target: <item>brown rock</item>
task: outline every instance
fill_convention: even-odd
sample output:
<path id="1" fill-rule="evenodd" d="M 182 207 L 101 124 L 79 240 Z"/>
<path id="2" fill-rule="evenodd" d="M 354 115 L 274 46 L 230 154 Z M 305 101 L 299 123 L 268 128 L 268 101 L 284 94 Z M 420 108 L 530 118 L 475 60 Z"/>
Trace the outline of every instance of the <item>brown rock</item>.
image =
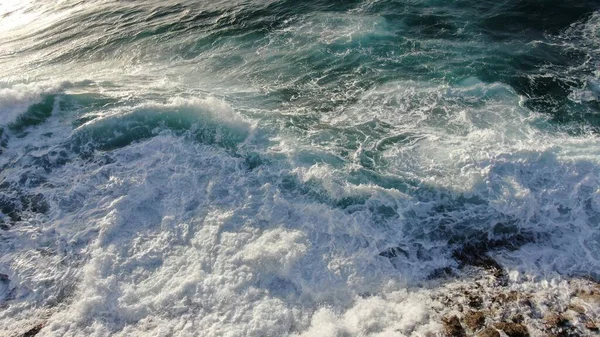
<path id="1" fill-rule="evenodd" d="M 451 316 L 449 317 L 444 317 L 442 320 L 443 325 L 444 329 L 444 336 L 451 337 L 465 337 L 466 335 L 464 329 L 461 325 L 458 318 L 455 316 Z"/>
<path id="2" fill-rule="evenodd" d="M 493 324 L 495 328 L 503 331 L 510 337 L 530 337 L 529 333 L 527 329 L 524 325 L 518 323 L 501 322 L 499 323 Z"/>
<path id="3" fill-rule="evenodd" d="M 572 310 L 580 314 L 584 314 L 586 311 L 586 310 L 583 306 L 579 305 L 571 304 L 568 307 L 568 309 Z"/>
<path id="4" fill-rule="evenodd" d="M 484 326 L 485 322 L 485 316 L 483 312 L 477 311 L 469 311 L 464 317 L 464 322 L 468 328 L 474 331 L 481 329 Z"/>
<path id="5" fill-rule="evenodd" d="M 512 302 L 517 301 L 518 297 L 518 292 L 513 290 L 508 293 L 506 299 L 507 297 L 507 301 L 511 301 Z"/>
<path id="6" fill-rule="evenodd" d="M 593 289 L 589 290 L 579 290 L 576 292 L 576 296 L 586 301 L 600 302 L 600 290 L 598 289 Z"/>
<path id="7" fill-rule="evenodd" d="M 483 300 L 481 296 L 471 294 L 469 295 L 468 296 L 468 303 L 470 307 L 475 308 L 477 309 L 482 307 L 483 303 Z"/>
<path id="8" fill-rule="evenodd" d="M 488 327 L 482 331 L 478 334 L 475 336 L 480 337 L 501 337 L 500 333 L 495 329 L 491 327 Z"/>
<path id="9" fill-rule="evenodd" d="M 519 297 L 517 292 L 515 291 L 511 291 L 507 293 L 501 293 L 495 296 L 493 299 L 494 302 L 503 303 L 513 302 L 517 301 L 518 297 Z"/>
<path id="10" fill-rule="evenodd" d="M 544 317 L 544 324 L 549 327 L 558 327 L 566 325 L 568 323 L 568 319 L 563 316 L 560 314 L 549 314 Z"/>
<path id="11" fill-rule="evenodd" d="M 522 314 L 515 314 L 517 315 L 513 315 L 510 319 L 513 323 L 522 323 L 524 320 L 524 318 Z"/>
<path id="12" fill-rule="evenodd" d="M 533 302 L 528 298 L 526 298 L 519 302 L 522 305 L 527 306 L 531 308 L 535 307 L 534 306 Z"/>
<path id="13" fill-rule="evenodd" d="M 595 323 L 591 321 L 587 321 L 585 324 L 585 327 L 590 330 L 595 331 L 599 331 L 599 329 Z"/>
<path id="14" fill-rule="evenodd" d="M 22 337 L 32 337 L 36 335 L 40 332 L 43 327 L 43 324 L 39 324 L 29 330 L 22 335 Z"/>

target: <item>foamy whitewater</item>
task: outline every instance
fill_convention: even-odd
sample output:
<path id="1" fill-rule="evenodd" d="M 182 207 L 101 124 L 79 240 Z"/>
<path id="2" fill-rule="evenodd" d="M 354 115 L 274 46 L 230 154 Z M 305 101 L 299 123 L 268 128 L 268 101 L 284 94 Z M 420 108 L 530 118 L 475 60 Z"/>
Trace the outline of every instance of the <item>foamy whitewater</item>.
<path id="1" fill-rule="evenodd" d="M 82 1 L 1 0 L 0 13 L 0 336 L 403 336 L 441 336 L 445 317 L 462 314 L 466 289 L 479 292 L 484 308 L 493 308 L 499 289 L 527 295 L 533 305 L 515 304 L 513 310 L 532 307 L 523 321 L 532 337 L 548 335 L 541 318 L 553 311 L 576 307 L 569 294 L 592 289 L 600 280 L 600 4 L 596 1 L 504 1 L 258 1 Z M 600 323 L 600 303 L 579 302 L 588 321 Z M 569 324 L 582 336 L 598 333 L 582 319 Z M 499 314 L 487 318 L 487 323 L 509 319 Z M 500 282 L 489 275 L 490 267 L 502 275 Z"/>

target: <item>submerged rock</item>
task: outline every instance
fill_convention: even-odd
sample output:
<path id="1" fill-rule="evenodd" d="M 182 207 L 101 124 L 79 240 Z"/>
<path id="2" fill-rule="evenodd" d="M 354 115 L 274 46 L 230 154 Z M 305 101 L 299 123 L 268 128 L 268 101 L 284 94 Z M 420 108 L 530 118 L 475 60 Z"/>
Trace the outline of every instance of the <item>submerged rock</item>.
<path id="1" fill-rule="evenodd" d="M 500 333 L 494 328 L 492 327 L 488 327 L 476 335 L 478 337 L 501 337 Z"/>
<path id="2" fill-rule="evenodd" d="M 463 281 L 451 280 L 445 291 L 438 294 L 435 299 L 445 307 L 439 319 L 443 328 L 441 334 L 447 336 L 463 336 L 492 337 L 506 336 L 511 337 L 542 336 L 562 337 L 571 336 L 592 336 L 599 335 L 600 303 L 597 299 L 600 295 L 600 284 L 588 279 L 576 278 L 568 280 L 553 280 L 556 284 L 547 288 L 536 282 L 523 284 L 515 283 L 500 284 L 496 281 L 492 272 L 483 268 L 467 268 L 459 272 L 466 272 L 471 278 Z M 480 277 L 472 278 L 473 273 L 483 272 Z"/>
<path id="3" fill-rule="evenodd" d="M 444 328 L 444 336 L 451 337 L 462 337 L 466 336 L 466 335 L 465 331 L 460 322 L 457 316 L 452 316 L 448 317 L 443 317 L 442 321 Z"/>
<path id="4" fill-rule="evenodd" d="M 43 324 L 38 324 L 23 334 L 22 337 L 31 337 L 36 335 L 40 332 L 43 327 Z"/>
<path id="5" fill-rule="evenodd" d="M 570 304 L 568 307 L 569 310 L 573 310 L 575 312 L 579 314 L 585 314 L 586 310 L 583 306 L 574 304 Z"/>
<path id="6" fill-rule="evenodd" d="M 469 294 L 468 297 L 468 303 L 470 307 L 478 309 L 482 307 L 483 303 L 483 300 L 481 296 L 474 294 Z"/>
<path id="7" fill-rule="evenodd" d="M 598 332 L 599 330 L 598 326 L 593 322 L 591 321 L 589 321 L 585 323 L 585 327 L 589 330 L 593 331 Z"/>
<path id="8" fill-rule="evenodd" d="M 563 315 L 554 313 L 556 314 L 551 314 L 546 316 L 544 319 L 544 323 L 548 326 L 553 327 L 557 327 L 566 325 L 568 323 L 568 319 L 563 316 Z"/>
<path id="9" fill-rule="evenodd" d="M 600 303 L 600 285 L 595 287 L 595 289 L 583 290 L 579 290 L 574 294 L 578 297 L 587 301 L 591 301 L 593 302 Z"/>
<path id="10" fill-rule="evenodd" d="M 464 321 L 467 327 L 472 330 L 476 331 L 484 327 L 485 321 L 485 315 L 483 312 L 479 311 L 469 311 L 464 317 Z"/>
<path id="11" fill-rule="evenodd" d="M 501 330 L 505 333 L 510 337 L 526 337 L 530 336 L 528 329 L 523 325 L 519 323 L 501 322 L 499 323 L 494 324 L 495 329 Z"/>

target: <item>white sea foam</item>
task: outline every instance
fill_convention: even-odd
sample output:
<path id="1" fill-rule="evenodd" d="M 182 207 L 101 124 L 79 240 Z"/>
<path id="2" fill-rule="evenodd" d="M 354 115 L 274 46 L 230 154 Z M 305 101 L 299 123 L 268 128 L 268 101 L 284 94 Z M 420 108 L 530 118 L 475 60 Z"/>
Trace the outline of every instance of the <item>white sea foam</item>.
<path id="1" fill-rule="evenodd" d="M 544 274 L 561 273 L 587 274 L 600 267 L 600 260 L 595 251 L 598 212 L 596 205 L 600 189 L 598 151 L 600 144 L 594 135 L 574 137 L 553 131 L 541 116 L 520 107 L 519 98 L 509 87 L 498 83 L 486 85 L 470 78 L 465 87 L 451 88 L 415 83 L 402 83 L 377 89 L 365 95 L 355 112 L 330 120 L 339 125 L 363 125 L 373 118 L 391 125 L 389 133 L 403 135 L 416 140 L 409 146 L 387 146 L 382 156 L 387 164 L 384 172 L 391 175 L 411 177 L 432 185 L 471 196 L 478 196 L 489 202 L 485 215 L 487 224 L 478 220 L 473 226 L 492 231 L 492 226 L 504 219 L 516 219 L 520 231 L 532 231 L 538 235 L 539 244 L 527 245 L 502 259 L 505 265 L 530 272 L 536 270 Z M 354 157 L 361 159 L 361 151 L 374 150 L 382 141 L 366 139 Z M 473 221 L 478 218 L 478 205 L 467 209 L 459 221 Z M 486 100 L 486 104 L 476 108 L 466 108 L 464 103 L 471 99 Z M 540 260 L 545 267 L 540 268 Z"/>
<path id="2" fill-rule="evenodd" d="M 332 247 L 310 245 L 308 240 L 325 221 L 334 221 L 319 205 L 305 205 L 302 213 L 293 214 L 299 206 L 282 199 L 268 183 L 253 183 L 254 178 L 239 168 L 240 162 L 208 146 L 192 146 L 166 136 L 119 151 L 116 163 L 98 169 L 82 188 L 89 191 L 82 208 L 68 217 L 69 221 L 47 222 L 48 230 L 69 246 L 82 242 L 90 257 L 81 270 L 79 289 L 69 309 L 50 320 L 44 333 L 65 335 L 126 329 L 121 332 L 125 334 L 154 319 L 170 319 L 169 325 L 160 324 L 165 328 L 174 324 L 191 324 L 194 332 L 200 329 L 208 334 L 241 335 L 255 334 L 278 335 L 289 331 L 292 323 L 301 325 L 307 313 L 293 308 L 321 300 L 347 302 L 344 278 L 330 272 L 326 263 L 318 258 Z M 35 259 L 14 252 L 3 261 L 26 259 L 33 269 L 41 267 Z M 74 191 L 51 196 L 54 205 L 61 205 L 61 199 L 72 199 Z M 289 223 L 289 216 L 298 217 L 295 227 L 285 230 L 275 225 Z M 105 317 L 109 321 L 88 325 L 95 317 Z M 13 262 L 11 276 L 23 272 Z M 354 269 L 352 261 L 346 261 L 342 268 Z M 65 210 L 52 214 L 66 216 Z M 33 282 L 31 288 L 44 287 Z M 72 172 L 72 167 L 66 167 L 63 172 Z M 340 253 L 330 252 L 333 258 Z"/>
<path id="3" fill-rule="evenodd" d="M 44 95 L 51 95 L 60 92 L 67 83 L 39 83 L 4 85 L 0 83 L 0 126 L 6 126 L 16 121 L 19 115 L 23 114 L 32 105 L 41 102 Z"/>
<path id="4" fill-rule="evenodd" d="M 417 282 L 436 269 L 453 263 L 448 252 L 429 241 L 435 260 L 397 259 L 393 267 L 387 259 L 377 255 L 386 248 L 415 240 L 399 220 L 390 227 L 374 221 L 369 207 L 388 206 L 400 213 L 407 209 L 425 212 L 428 206 L 393 188 L 346 182 L 347 167 L 318 164 L 305 165 L 293 143 L 286 139 L 287 156 L 249 171 L 241 159 L 215 146 L 196 144 L 165 131 L 152 138 L 111 152 L 108 163 L 86 163 L 80 158 L 52 169 L 47 185 L 33 188 L 47 198 L 52 212 L 14 230 L 5 239 L 15 248 L 3 250 L 0 272 L 9 276 L 8 287 L 17 294 L 13 305 L 0 316 L 3 326 L 13 332 L 44 321 L 40 336 L 114 335 L 218 335 L 231 336 L 295 334 L 301 336 L 432 335 L 439 331 L 441 316 L 453 312 L 437 297 L 456 283 L 435 289 L 407 290 L 405 285 Z M 440 186 L 486 194 L 492 211 L 521 219 L 520 226 L 543 233 L 550 230 L 556 236 L 495 257 L 517 274 L 546 278 L 555 272 L 580 273 L 596 268 L 593 212 L 598 212 L 597 165 L 593 149 L 598 147 L 595 138 L 528 137 L 537 134 L 530 125 L 523 129 L 502 131 L 487 124 L 474 126 L 471 132 L 445 135 L 433 132 L 441 142 L 431 143 L 427 139 L 416 142 L 414 156 L 430 156 L 441 175 Z M 167 103 L 145 103 L 132 110 L 176 111 L 182 108 L 199 109 L 218 118 L 221 124 L 246 125 L 227 104 L 211 99 L 174 99 Z M 351 213 L 311 198 L 295 196 L 278 183 L 285 176 L 295 177 L 299 183 L 321 189 L 326 197 L 339 201 L 349 197 L 365 198 L 367 207 L 359 206 Z M 471 155 L 463 169 L 473 170 L 471 179 L 457 179 L 459 166 L 444 158 L 457 152 Z M 505 142 L 497 153 L 492 153 L 502 136 L 487 137 L 479 135 L 485 128 L 524 136 Z M 27 138 L 11 142 L 7 153 L 11 155 L 21 141 L 42 146 L 42 130 L 32 130 Z M 494 113 L 509 113 L 508 124 L 514 116 L 528 120 L 518 108 L 518 98 L 508 93 L 508 108 Z M 479 82 L 474 89 L 427 89 L 438 95 L 480 95 Z M 539 179 L 555 179 L 554 190 L 538 190 Z M 478 155 L 467 148 L 476 142 L 494 155 Z M 546 296 L 563 291 L 559 282 L 538 293 Z M 51 316 L 34 307 L 54 302 Z M 59 140 L 49 145 L 35 156 L 63 146 Z M 568 207 L 574 210 L 566 221 L 560 207 Z M 518 276 L 515 287 L 526 286 Z M 538 280 L 526 287 L 540 287 Z M 467 149 L 456 146 L 458 138 Z M 49 119 L 46 131 L 55 123 Z M 436 131 L 436 124 L 424 129 Z M 388 160 L 396 153 L 390 148 Z M 80 128 L 93 127 L 93 122 Z"/>
<path id="5" fill-rule="evenodd" d="M 365 210 L 348 214 L 319 203 L 289 197 L 273 184 L 273 178 L 280 174 L 276 167 L 247 171 L 240 160 L 212 146 L 195 144 L 167 134 L 115 151 L 112 163 L 100 166 L 82 165 L 76 161 L 54 171 L 51 180 L 54 187 L 43 191 L 54 209 L 45 221 L 25 226 L 10 239 L 14 244 L 30 242 L 31 248 L 47 241 L 50 255 L 33 255 L 29 249 L 8 252 L 1 260 L 12 283 L 23 295 L 22 301 L 43 303 L 49 295 L 73 285 L 76 291 L 48 318 L 40 335 L 153 335 L 157 334 L 242 336 L 247 335 L 285 335 L 291 332 L 304 336 L 422 335 L 433 334 L 440 329 L 440 317 L 447 311 L 436 297 L 443 289 L 408 292 L 398 280 L 398 273 L 420 273 L 410 264 L 396 272 L 385 259 L 377 256 L 387 233 L 373 226 Z M 391 197 L 374 187 L 342 186 L 326 189 L 332 194 L 355 188 L 375 199 L 378 192 L 383 199 Z M 322 177 L 327 181 L 328 171 L 315 166 L 299 176 L 303 182 Z M 6 323 L 20 311 L 15 306 L 1 320 Z M 63 259 L 72 259 L 78 255 L 82 257 L 72 266 L 62 264 Z M 15 325 L 29 322 L 19 320 L 6 326 L 16 329 Z M 31 242 L 31 231 L 39 232 L 38 238 Z M 397 193 L 391 200 L 407 198 Z M 71 207 L 75 201 L 81 203 L 78 208 Z M 553 250 L 546 256 L 558 256 Z M 527 256 L 525 247 L 520 256 Z"/>

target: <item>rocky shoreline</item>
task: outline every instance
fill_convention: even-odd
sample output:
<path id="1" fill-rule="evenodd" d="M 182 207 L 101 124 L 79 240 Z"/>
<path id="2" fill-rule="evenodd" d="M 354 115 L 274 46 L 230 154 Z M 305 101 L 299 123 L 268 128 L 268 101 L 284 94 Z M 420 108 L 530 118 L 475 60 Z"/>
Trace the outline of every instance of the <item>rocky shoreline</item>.
<path id="1" fill-rule="evenodd" d="M 516 283 L 511 282 L 499 284 L 491 272 L 489 278 L 471 282 L 462 281 L 448 287 L 452 289 L 447 295 L 440 295 L 438 300 L 444 303 L 448 310 L 441 318 L 444 336 L 453 337 L 467 336 L 486 337 L 505 337 L 547 336 L 556 337 L 579 336 L 600 336 L 600 284 L 590 280 L 579 279 Z"/>

